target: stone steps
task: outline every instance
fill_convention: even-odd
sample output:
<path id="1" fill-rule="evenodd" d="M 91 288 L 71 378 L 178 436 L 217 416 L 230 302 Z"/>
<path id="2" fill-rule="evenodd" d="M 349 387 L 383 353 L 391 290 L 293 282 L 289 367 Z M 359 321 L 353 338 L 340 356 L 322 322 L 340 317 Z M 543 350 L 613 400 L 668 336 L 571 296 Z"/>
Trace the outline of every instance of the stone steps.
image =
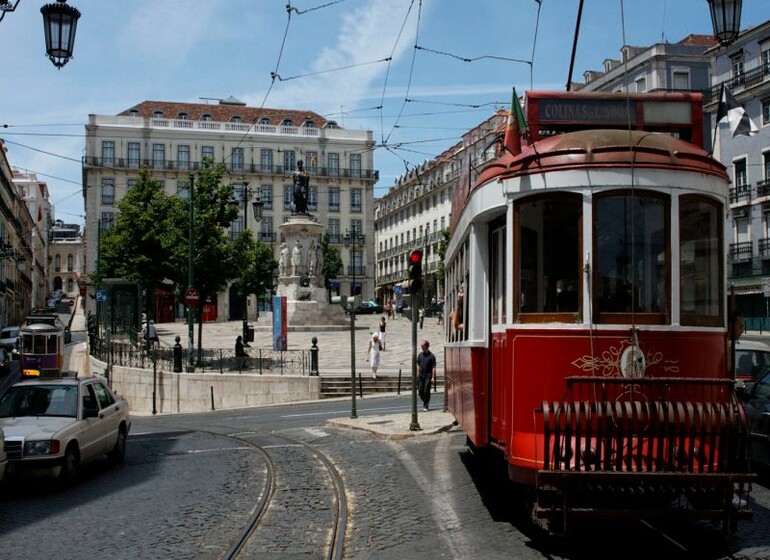
<path id="1" fill-rule="evenodd" d="M 360 372 L 356 385 L 358 394 L 394 393 L 407 394 L 411 393 L 411 375 L 401 376 L 400 385 L 398 376 L 379 376 L 376 381 L 371 377 L 371 373 L 367 371 L 366 373 Z M 320 398 L 329 398 L 350 396 L 351 381 L 350 376 L 322 376 L 321 381 Z M 440 377 L 437 381 L 437 385 L 439 389 L 443 389 L 443 381 Z"/>

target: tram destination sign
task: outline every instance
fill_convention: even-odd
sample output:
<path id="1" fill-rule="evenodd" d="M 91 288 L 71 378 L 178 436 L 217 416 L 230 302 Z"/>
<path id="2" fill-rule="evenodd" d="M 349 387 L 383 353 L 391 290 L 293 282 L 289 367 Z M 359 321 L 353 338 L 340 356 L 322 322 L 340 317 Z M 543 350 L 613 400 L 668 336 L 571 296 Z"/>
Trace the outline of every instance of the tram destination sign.
<path id="1" fill-rule="evenodd" d="M 573 123 L 611 124 L 615 125 L 626 123 L 636 124 L 636 114 L 632 111 L 629 116 L 629 106 L 632 110 L 635 105 L 625 100 L 591 99 L 544 98 L 539 100 L 539 120 L 542 125 L 555 122 L 562 123 Z"/>

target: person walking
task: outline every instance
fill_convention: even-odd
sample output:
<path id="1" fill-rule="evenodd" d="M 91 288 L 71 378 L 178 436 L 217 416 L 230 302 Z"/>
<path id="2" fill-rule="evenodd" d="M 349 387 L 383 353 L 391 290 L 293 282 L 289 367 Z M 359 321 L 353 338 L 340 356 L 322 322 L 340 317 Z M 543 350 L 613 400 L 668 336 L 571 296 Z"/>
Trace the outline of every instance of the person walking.
<path id="1" fill-rule="evenodd" d="M 385 346 L 386 324 L 386 320 L 385 316 L 382 316 L 379 325 L 379 337 L 382 351 L 385 351 Z"/>
<path id="2" fill-rule="evenodd" d="M 380 362 L 380 355 L 381 345 L 378 333 L 374 332 L 370 341 L 367 353 L 372 372 L 373 378 L 376 382 L 377 378 L 377 372 Z"/>
<path id="3" fill-rule="evenodd" d="M 238 358 L 248 357 L 248 355 L 245 351 L 244 344 L 242 340 L 242 336 L 238 335 L 236 339 L 235 346 L 235 356 Z"/>
<path id="4" fill-rule="evenodd" d="M 424 320 L 425 312 L 423 307 L 419 307 L 419 325 L 420 329 L 423 329 Z"/>
<path id="5" fill-rule="evenodd" d="M 416 358 L 419 376 L 418 383 L 418 393 L 423 403 L 423 411 L 428 412 L 431 393 L 431 384 L 435 376 L 436 360 L 435 356 L 429 349 L 430 345 L 428 340 L 423 340 L 421 345 L 422 351 Z"/>

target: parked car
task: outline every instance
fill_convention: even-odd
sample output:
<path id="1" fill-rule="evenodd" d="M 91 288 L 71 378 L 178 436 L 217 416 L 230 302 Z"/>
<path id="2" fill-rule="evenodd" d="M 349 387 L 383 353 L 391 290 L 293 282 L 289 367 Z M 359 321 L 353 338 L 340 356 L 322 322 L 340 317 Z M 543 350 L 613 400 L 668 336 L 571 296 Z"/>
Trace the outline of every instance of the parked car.
<path id="1" fill-rule="evenodd" d="M 104 380 L 98 377 L 78 378 L 64 378 L 27 380 L 14 384 L 0 399 L 0 426 L 4 431 L 4 440 L 10 474 L 22 472 L 60 477 L 72 481 L 81 465 L 96 460 L 107 454 L 111 462 L 118 463 L 124 459 L 127 437 L 131 425 L 128 402 L 111 391 Z"/>
<path id="2" fill-rule="evenodd" d="M 383 307 L 375 301 L 363 301 L 356 309 L 356 314 L 376 314 L 383 313 Z"/>
<path id="3" fill-rule="evenodd" d="M 770 370 L 770 338 L 744 335 L 736 341 L 734 357 L 736 381 L 740 384 L 752 383 L 765 372 Z"/>
<path id="4" fill-rule="evenodd" d="M 4 445 L 0 445 L 0 481 L 1 483 L 4 479 L 7 468 L 7 455 L 4 448 Z M 2 428 L 0 428 L 0 441 L 4 441 L 4 433 Z"/>
<path id="5" fill-rule="evenodd" d="M 770 467 L 770 371 L 766 371 L 750 388 L 739 392 L 742 398 L 749 425 L 750 438 L 752 442 L 752 457 L 754 462 L 765 467 Z"/>
<path id="6" fill-rule="evenodd" d="M 20 326 L 8 326 L 0 329 L 0 348 L 10 351 L 18 349 L 18 345 L 20 333 Z"/>

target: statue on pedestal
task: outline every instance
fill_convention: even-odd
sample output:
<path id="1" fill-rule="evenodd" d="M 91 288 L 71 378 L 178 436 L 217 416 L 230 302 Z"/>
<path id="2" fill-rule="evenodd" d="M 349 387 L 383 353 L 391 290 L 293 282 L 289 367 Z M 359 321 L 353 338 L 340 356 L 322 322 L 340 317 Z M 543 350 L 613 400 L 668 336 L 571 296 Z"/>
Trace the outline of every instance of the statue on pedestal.
<path id="1" fill-rule="evenodd" d="M 279 265 L 279 274 L 282 278 L 289 275 L 290 258 L 290 252 L 285 242 L 281 246 Z"/>

